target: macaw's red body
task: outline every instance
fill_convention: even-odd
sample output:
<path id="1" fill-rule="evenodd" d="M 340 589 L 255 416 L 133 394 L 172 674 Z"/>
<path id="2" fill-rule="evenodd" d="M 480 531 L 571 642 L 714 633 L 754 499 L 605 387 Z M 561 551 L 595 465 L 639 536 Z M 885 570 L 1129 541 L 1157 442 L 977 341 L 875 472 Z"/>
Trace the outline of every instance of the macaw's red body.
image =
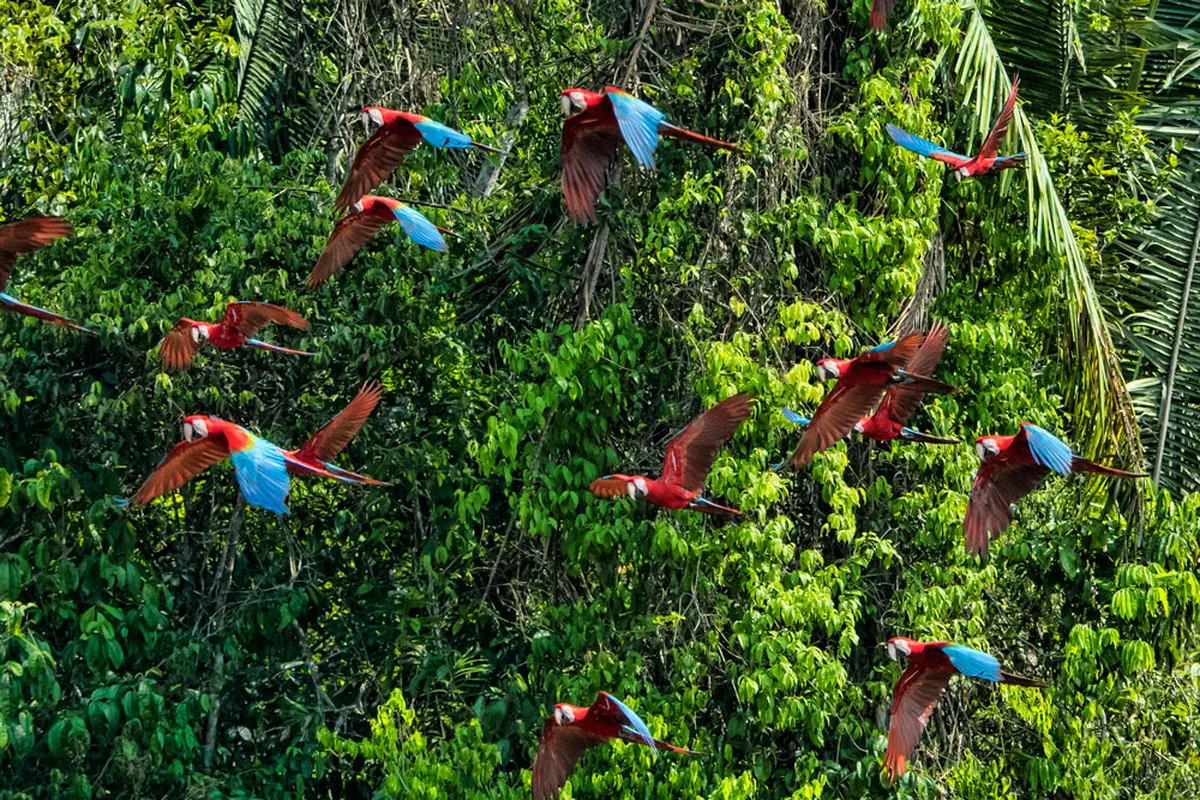
<path id="1" fill-rule="evenodd" d="M 313 474 L 325 477 L 331 476 L 348 483 L 387 486 L 391 485 L 357 473 L 344 470 L 330 463 L 348 444 L 361 428 L 380 400 L 382 389 L 377 383 L 368 383 L 363 385 L 358 394 L 339 414 L 320 429 L 297 450 L 284 451 L 288 472 L 292 474 Z"/>
<path id="2" fill-rule="evenodd" d="M 160 356 L 167 368 L 178 370 L 188 367 L 205 342 L 223 350 L 244 347 L 253 347 L 279 353 L 310 356 L 314 353 L 284 348 L 257 340 L 253 337 L 268 324 L 277 323 L 304 330 L 309 327 L 308 321 L 298 314 L 280 306 L 254 302 L 236 302 L 228 304 L 220 323 L 209 323 L 183 318 L 165 336 L 160 346 Z"/>
<path id="3" fill-rule="evenodd" d="M 873 0 L 872 7 L 870 14 L 870 20 L 872 28 L 877 31 L 882 31 L 886 26 L 887 18 L 894 8 L 895 0 Z"/>
<path id="4" fill-rule="evenodd" d="M 1068 446 L 1048 431 L 1024 421 L 1016 436 L 982 436 L 977 438 L 976 449 L 981 462 L 973 483 L 964 523 L 965 544 L 967 551 L 986 556 L 989 542 L 1005 530 L 1012 519 L 1012 506 L 1039 486 L 1042 480 L 1052 472 L 1064 475 L 1074 472 L 1086 472 L 1109 477 L 1131 479 L 1147 476 L 1101 465 L 1073 454 Z"/>
<path id="5" fill-rule="evenodd" d="M 645 724 L 633 711 L 607 693 L 602 692 L 591 707 L 581 707 L 565 703 L 556 705 L 553 714 L 546 721 L 532 768 L 532 800 L 555 800 L 574 769 L 579 758 L 589 749 L 615 739 L 644 745 L 654 750 L 666 750 L 685 755 L 704 755 L 653 738 Z"/>
<path id="6" fill-rule="evenodd" d="M 737 145 L 704 136 L 666 122 L 663 114 L 652 106 L 613 86 L 607 86 L 602 94 L 574 87 L 561 92 L 561 103 L 567 118 L 564 124 L 561 148 L 562 184 L 569 219 L 577 224 L 596 220 L 595 204 L 605 184 L 607 170 L 616 159 L 622 142 L 628 145 L 639 163 L 645 168 L 654 168 L 654 153 L 660 135 L 693 142 L 714 148 L 740 152 Z"/>
<path id="7" fill-rule="evenodd" d="M 919 393 L 918 398 L 925 393 L 956 393 L 961 390 L 922 375 L 912 374 L 904 368 L 922 345 L 925 336 L 919 333 L 912 333 L 898 340 L 871 348 L 854 359 L 823 359 L 817 363 L 819 379 L 836 378 L 837 383 L 818 408 L 788 463 L 795 469 L 810 462 L 815 453 L 825 450 L 847 435 L 874 407 L 889 387 L 905 387 Z"/>
<path id="8" fill-rule="evenodd" d="M 908 761 L 932 713 L 953 675 L 959 674 L 988 681 L 1028 687 L 1045 687 L 1044 683 L 1003 671 L 995 657 L 972 648 L 943 641 L 923 642 L 896 636 L 888 641 L 889 656 L 895 661 L 901 656 L 907 657 L 908 665 L 896 685 L 892 704 L 885 764 L 890 779 L 895 780 L 905 773 Z"/>
<path id="9" fill-rule="evenodd" d="M 51 322 L 55 324 L 88 333 L 93 332 L 61 315 L 22 302 L 3 292 L 10 278 L 18 255 L 33 252 L 57 239 L 70 236 L 72 232 L 71 224 L 63 217 L 35 217 L 0 226 L 0 309 Z"/>
<path id="10" fill-rule="evenodd" d="M 642 475 L 630 476 L 619 474 L 607 475 L 592 482 L 589 488 L 598 497 L 612 498 L 627 494 L 634 499 L 641 498 L 666 509 L 690 509 L 718 516 L 729 516 L 740 514 L 739 510 L 719 505 L 701 497 L 706 477 L 719 450 L 752 410 L 752 399 L 747 395 L 741 394 L 730 397 L 701 414 L 668 443 L 665 461 L 660 478 L 652 479 Z"/>
<path id="11" fill-rule="evenodd" d="M 959 440 L 932 436 L 905 426 L 927 393 L 913 383 L 898 383 L 887 388 L 882 401 L 873 414 L 860 420 L 853 429 L 870 440 L 885 442 L 899 438 L 908 441 L 936 444 L 954 444 Z M 921 345 L 905 364 L 904 369 L 908 374 L 931 377 L 944 350 L 948 333 L 944 326 L 934 325 L 925 337 Z"/>
<path id="12" fill-rule="evenodd" d="M 449 148 L 458 149 L 472 147 L 498 154 L 503 151 L 475 142 L 467 135 L 420 114 L 398 111 L 371 105 L 362 110 L 363 122 L 369 128 L 372 123 L 379 127 L 362 146 L 356 156 L 347 179 L 336 200 L 336 206 L 343 211 L 349 210 L 356 202 L 383 182 L 422 140 L 437 148 Z"/>
<path id="13" fill-rule="evenodd" d="M 314 288 L 342 269 L 357 252 L 382 228 L 393 221 L 398 221 L 408 237 L 418 245 L 440 252 L 446 252 L 448 248 L 442 234 L 450 232 L 433 224 L 417 211 L 394 199 L 372 195 L 364 195 L 351 206 L 352 212 L 338 221 L 307 281 L 308 288 Z"/>
<path id="14" fill-rule="evenodd" d="M 898 145 L 919 155 L 948 164 L 954 168 L 954 174 L 958 180 L 969 177 L 979 177 L 994 171 L 1017 167 L 1025 160 L 1025 153 L 1002 157 L 998 156 L 998 150 L 1006 135 L 1014 113 L 1019 81 L 1014 79 L 1009 94 L 1001 113 L 976 156 L 970 157 L 953 152 L 890 124 L 886 126 L 889 134 Z"/>

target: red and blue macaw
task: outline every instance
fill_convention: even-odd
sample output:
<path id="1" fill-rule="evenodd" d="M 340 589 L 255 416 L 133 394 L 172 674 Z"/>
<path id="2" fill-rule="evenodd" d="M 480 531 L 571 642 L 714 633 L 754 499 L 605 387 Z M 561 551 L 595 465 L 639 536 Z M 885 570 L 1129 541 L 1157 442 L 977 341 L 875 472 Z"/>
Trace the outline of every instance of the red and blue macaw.
<path id="1" fill-rule="evenodd" d="M 71 224 L 65 218 L 52 216 L 31 218 L 0 226 L 0 309 L 48 321 L 61 326 L 88 333 L 93 332 L 63 316 L 22 302 L 4 292 L 13 270 L 18 255 L 33 252 L 57 239 L 72 235 Z"/>
<path id="2" fill-rule="evenodd" d="M 1022 422 L 1019 433 L 1014 436 L 987 435 L 976 438 L 976 451 L 981 462 L 974 480 L 964 522 L 965 547 L 969 551 L 986 557 L 989 541 L 1005 531 L 1012 518 L 1012 506 L 1039 486 L 1042 480 L 1052 472 L 1064 475 L 1074 472 L 1087 472 L 1115 478 L 1135 479 L 1147 476 L 1101 465 L 1073 454 L 1070 447 L 1048 431 L 1030 423 Z"/>
<path id="3" fill-rule="evenodd" d="M 221 349 L 233 349 L 241 347 L 253 347 L 279 353 L 310 356 L 314 353 L 280 347 L 253 338 L 262 328 L 271 323 L 283 324 L 302 330 L 308 329 L 309 322 L 298 314 L 280 306 L 256 302 L 243 301 L 229 303 L 220 322 L 211 324 L 182 317 L 167 334 L 160 344 L 160 355 L 165 367 L 176 370 L 188 367 L 205 342 Z"/>
<path id="4" fill-rule="evenodd" d="M 569 219 L 578 224 L 596 220 L 595 204 L 605 184 L 606 171 L 616 158 L 621 142 L 627 143 L 640 165 L 652 169 L 659 135 L 695 142 L 709 147 L 741 152 L 737 145 L 704 136 L 666 122 L 662 112 L 616 87 L 607 86 L 602 94 L 576 88 L 563 90 L 560 95 L 563 111 L 567 118 L 564 124 L 561 148 L 562 184 Z"/>
<path id="5" fill-rule="evenodd" d="M 564 703 L 556 704 L 553 714 L 546 720 L 532 768 L 532 800 L 556 800 L 583 753 L 589 749 L 615 739 L 647 746 L 654 752 L 665 750 L 685 755 L 701 756 L 701 753 L 676 746 L 654 738 L 645 724 L 632 710 L 615 698 L 605 692 L 600 692 L 597 700 L 588 708 Z"/>
<path id="6" fill-rule="evenodd" d="M 898 340 L 873 347 L 851 360 L 827 358 L 817 362 L 817 375 L 820 380 L 837 378 L 836 385 L 819 406 L 800 441 L 788 462 L 794 469 L 809 463 L 814 454 L 830 447 L 851 432 L 860 421 L 874 409 L 876 404 L 888 389 L 903 387 L 919 393 L 958 393 L 959 389 L 922 375 L 910 373 L 905 367 L 921 347 L 925 336 L 919 333 L 911 333 Z"/>
<path id="7" fill-rule="evenodd" d="M 958 180 L 969 177 L 980 177 L 991 172 L 1016 167 L 1023 163 L 1027 155 L 1023 153 L 1000 157 L 996 154 L 1006 135 L 1014 112 L 1018 89 L 1019 79 L 1014 79 L 1009 95 L 999 117 L 984 142 L 979 153 L 971 158 L 948 150 L 890 124 L 885 127 L 896 144 L 919 155 L 951 165 Z"/>
<path id="8" fill-rule="evenodd" d="M 697 417 L 668 443 L 663 469 L 658 480 L 641 475 L 631 476 L 620 474 L 606 475 L 591 482 L 589 489 L 596 497 L 611 498 L 626 494 L 633 499 L 643 498 L 655 505 L 669 509 L 688 509 L 717 516 L 729 517 L 740 514 L 739 510 L 719 505 L 701 496 L 707 475 L 720 448 L 729 440 L 740 423 L 751 414 L 752 398 L 744 393 L 729 398 L 708 409 Z"/>
<path id="9" fill-rule="evenodd" d="M 902 637 L 894 637 L 888 641 L 888 655 L 895 661 L 900 656 L 907 657 L 908 665 L 895 686 L 885 761 L 890 781 L 905 774 L 908 761 L 932 713 L 953 675 L 958 674 L 998 683 L 1039 688 L 1047 685 L 1042 682 L 1005 672 L 993 656 L 966 646 L 943 641 L 922 642 Z"/>
<path id="10" fill-rule="evenodd" d="M 325 477 L 331 476 L 348 483 L 387 486 L 392 485 L 351 471 L 345 470 L 330 463 L 348 444 L 361 428 L 380 400 L 383 389 L 376 383 L 365 383 L 355 397 L 341 412 L 315 433 L 297 450 L 283 451 L 287 462 L 287 471 L 292 474 L 313 474 Z"/>
<path id="11" fill-rule="evenodd" d="M 352 212 L 338 221 L 318 261 L 307 280 L 308 289 L 315 288 L 341 269 L 373 235 L 392 221 L 397 221 L 411 240 L 420 246 L 439 252 L 447 252 L 447 245 L 441 233 L 450 232 L 434 224 L 414 209 L 394 199 L 372 195 L 364 195 L 351 206 Z"/>
<path id="12" fill-rule="evenodd" d="M 420 114 L 398 111 L 370 105 L 362 110 L 363 121 L 369 133 L 372 124 L 379 127 L 362 146 L 356 156 L 347 179 L 336 200 L 336 206 L 346 212 L 355 202 L 382 183 L 397 167 L 403 159 L 423 140 L 435 148 L 462 149 L 472 147 L 500 155 L 501 150 L 475 142 L 467 135 Z"/>

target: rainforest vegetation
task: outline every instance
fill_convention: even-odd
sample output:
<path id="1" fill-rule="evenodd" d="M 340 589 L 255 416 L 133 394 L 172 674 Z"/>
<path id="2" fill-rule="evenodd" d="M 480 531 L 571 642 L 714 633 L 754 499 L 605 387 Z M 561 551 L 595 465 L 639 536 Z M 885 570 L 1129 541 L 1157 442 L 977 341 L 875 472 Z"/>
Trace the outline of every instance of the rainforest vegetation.
<path id="1" fill-rule="evenodd" d="M 1190 0 L 898 0 L 882 33 L 869 26 L 869 0 L 0 0 L 0 224 L 38 215 L 65 215 L 76 233 L 20 260 L 7 292 L 87 325 L 92 336 L 12 314 L 0 314 L 0 798 L 526 798 L 542 725 L 558 701 L 588 706 L 603 689 L 635 709 L 656 736 L 707 754 L 688 758 L 619 742 L 586 754 L 563 798 L 1200 797 L 1200 277 L 1200 13 Z M 141 508 L 121 507 L 177 440 L 185 414 L 229 419 L 284 447 L 297 447 L 372 379 L 383 384 L 382 401 L 338 463 L 392 484 L 368 488 L 294 478 L 286 517 L 246 505 L 226 465 Z M 797 471 L 773 469 L 802 435 L 781 412 L 811 414 L 828 391 L 812 362 L 843 357 L 936 321 L 950 329 L 937 377 L 964 390 L 927 398 L 914 424 L 959 446 L 840 442 Z M 310 292 L 304 284 L 337 219 L 333 203 L 362 139 L 361 108 L 418 110 L 506 153 L 416 148 L 377 192 L 406 201 L 450 232 L 446 254 L 415 247 L 394 225 L 377 235 L 338 276 Z M 620 85 L 692 130 L 741 145 L 733 154 L 664 139 L 651 172 L 623 152 L 589 226 L 567 222 L 559 174 L 563 88 Z M 963 550 L 963 522 L 982 434 L 1013 434 L 1022 420 L 1055 432 L 1083 456 L 1153 476 L 1136 482 L 1054 476 L 1022 502 L 985 559 Z M 891 636 L 966 643 L 1049 685 L 1039 691 L 954 679 L 902 779 L 890 785 L 882 769 L 892 691 L 901 671 L 883 646 Z M 657 475 L 666 441 L 705 408 L 743 391 L 756 403 L 708 474 L 707 493 L 743 510 L 732 521 L 589 494 L 592 480 L 620 470 Z M 315 357 L 206 349 L 188 371 L 164 371 L 157 344 L 180 318 L 218 320 L 231 299 L 277 303 L 305 315 L 312 327 L 265 336 Z M 962 152 L 975 152 L 1018 75 L 1021 95 L 1006 147 L 1028 154 L 1020 169 L 958 182 L 943 164 L 898 149 L 884 129 L 889 123 Z"/>

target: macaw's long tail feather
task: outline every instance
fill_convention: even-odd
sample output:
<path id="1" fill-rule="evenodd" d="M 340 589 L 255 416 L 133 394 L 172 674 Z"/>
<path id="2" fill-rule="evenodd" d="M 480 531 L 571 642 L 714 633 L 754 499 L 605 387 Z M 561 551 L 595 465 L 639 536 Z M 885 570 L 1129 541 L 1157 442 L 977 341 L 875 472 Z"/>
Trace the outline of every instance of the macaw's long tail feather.
<path id="1" fill-rule="evenodd" d="M 689 141 L 710 147 L 727 150 L 741 154 L 745 153 L 738 145 L 702 135 L 671 124 L 663 122 L 659 127 L 660 135 L 681 140 Z"/>
<path id="2" fill-rule="evenodd" d="M 377 480 L 364 475 L 343 469 L 327 462 L 323 462 L 324 468 L 330 473 L 346 481 L 358 484 L 386 487 L 392 486 L 393 484 Z"/>
<path id="3" fill-rule="evenodd" d="M 655 739 L 655 745 L 657 749 L 670 751 L 678 754 L 685 755 L 703 757 L 707 756 L 708 754 L 701 752 L 679 747 L 671 744 L 664 741 Z"/>
<path id="4" fill-rule="evenodd" d="M 286 348 L 254 339 L 247 339 L 247 345 L 275 352 L 287 354 L 307 356 L 315 356 L 315 353 Z"/>
<path id="5" fill-rule="evenodd" d="M 902 379 L 898 383 L 924 392 L 945 394 L 960 393 L 961 389 L 925 376 L 915 375 L 898 368 L 895 373 Z"/>
<path id="6" fill-rule="evenodd" d="M 1000 682 L 1011 685 L 1038 688 L 1044 688 L 1048 685 L 1045 682 L 1001 671 L 1001 675 Z"/>
<path id="7" fill-rule="evenodd" d="M 90 334 L 96 335 L 95 332 L 61 315 L 30 305 L 20 302 L 6 295 L 0 294 L 0 309 L 6 310 L 50 322 L 57 325 Z"/>
<path id="8" fill-rule="evenodd" d="M 1018 167 L 1024 163 L 1026 159 L 1026 154 L 1022 153 L 997 158 L 993 165 L 993 169 L 999 170 Z"/>
<path id="9" fill-rule="evenodd" d="M 961 442 L 957 439 L 937 437 L 906 427 L 901 429 L 900 438 L 909 441 L 930 444 L 957 444 Z"/>
<path id="10" fill-rule="evenodd" d="M 488 152 L 500 155 L 504 155 L 506 151 L 479 143 L 479 142 L 472 141 L 471 143 L 472 147 Z"/>
<path id="11" fill-rule="evenodd" d="M 741 511 L 733 508 L 720 505 L 702 497 L 698 497 L 692 501 L 689 507 L 690 509 L 715 516 L 726 518 L 731 518 L 735 516 L 741 515 Z"/>
<path id="12" fill-rule="evenodd" d="M 1149 477 L 1145 474 L 1125 471 L 1095 463 L 1089 460 L 1077 456 L 1073 456 L 1071 462 L 1071 470 L 1096 474 L 1112 477 L 1132 479 Z"/>

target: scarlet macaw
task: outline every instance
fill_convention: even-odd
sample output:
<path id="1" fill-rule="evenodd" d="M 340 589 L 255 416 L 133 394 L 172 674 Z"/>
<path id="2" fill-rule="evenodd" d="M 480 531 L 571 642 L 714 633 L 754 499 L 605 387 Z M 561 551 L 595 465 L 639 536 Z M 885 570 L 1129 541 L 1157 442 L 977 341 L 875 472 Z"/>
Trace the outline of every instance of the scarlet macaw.
<path id="1" fill-rule="evenodd" d="M 423 140 L 434 147 L 459 149 L 471 147 L 499 154 L 501 150 L 475 142 L 468 136 L 441 123 L 419 114 L 397 111 L 371 105 L 362 110 L 363 121 L 369 133 L 371 124 L 379 126 L 358 151 L 347 179 L 336 200 L 336 206 L 346 212 L 355 202 L 382 183 L 408 154 Z"/>
<path id="2" fill-rule="evenodd" d="M 0 226 L 0 309 L 48 321 L 58 325 L 89 333 L 93 332 L 61 315 L 21 302 L 4 292 L 12 273 L 16 258 L 20 254 L 33 252 L 59 238 L 70 236 L 72 232 L 71 224 L 63 217 L 35 217 Z"/>
<path id="3" fill-rule="evenodd" d="M 997 152 L 1005 137 L 1014 112 L 1019 80 L 1014 78 L 1009 95 L 999 117 L 984 142 L 979 153 L 971 158 L 948 150 L 890 124 L 885 127 L 896 144 L 919 155 L 951 165 L 958 180 L 968 177 L 979 177 L 991 172 L 1019 166 L 1025 159 L 1025 153 L 1018 153 L 1010 156 L 998 157 Z"/>
<path id="4" fill-rule="evenodd" d="M 1012 518 L 1012 505 L 1037 488 L 1043 479 L 1053 471 L 1063 476 L 1074 471 L 1094 473 L 1110 477 L 1133 479 L 1147 476 L 1101 465 L 1075 455 L 1065 443 L 1046 430 L 1030 423 L 1022 422 L 1020 432 L 1014 436 L 989 435 L 977 437 L 976 450 L 981 463 L 974 480 L 964 523 L 965 547 L 969 551 L 986 557 L 989 541 L 1005 531 Z"/>
<path id="5" fill-rule="evenodd" d="M 630 476 L 619 474 L 606 475 L 592 482 L 589 488 L 596 497 L 609 498 L 627 494 L 633 499 L 644 498 L 651 503 L 667 509 L 689 509 L 717 516 L 731 516 L 741 514 L 739 510 L 719 505 L 700 496 L 708 473 L 719 450 L 731 436 L 741 422 L 751 414 L 752 400 L 748 395 L 740 394 L 729 398 L 708 409 L 697 417 L 668 443 L 662 473 L 657 480 L 642 475 Z"/>
<path id="6" fill-rule="evenodd" d="M 872 7 L 870 14 L 870 22 L 873 29 L 877 31 L 882 31 L 886 26 L 887 17 L 894 8 L 895 0 L 873 0 Z"/>
<path id="7" fill-rule="evenodd" d="M 167 368 L 178 370 L 187 367 L 205 342 L 221 349 L 231 349 L 247 346 L 280 353 L 310 356 L 314 353 L 280 347 L 253 338 L 262 328 L 271 323 L 284 324 L 302 330 L 308 329 L 309 323 L 301 315 L 280 306 L 256 302 L 243 301 L 228 303 L 220 323 L 209 323 L 183 318 L 167 333 L 160 345 L 160 356 Z"/>
<path id="8" fill-rule="evenodd" d="M 901 367 L 910 361 L 923 342 L 924 336 L 919 333 L 911 333 L 900 339 L 873 347 L 851 360 L 827 358 L 817 362 L 818 379 L 837 378 L 837 384 L 819 406 L 802 438 L 788 462 L 791 467 L 797 468 L 809 463 L 815 453 L 826 449 L 848 434 L 863 417 L 870 413 L 886 390 L 892 387 L 906 387 L 922 393 L 958 393 L 959 389 L 921 375 L 913 374 Z"/>
<path id="9" fill-rule="evenodd" d="M 998 683 L 1039 688 L 1047 685 L 1042 682 L 1005 672 L 993 656 L 966 646 L 942 641 L 922 642 L 902 637 L 894 637 L 888 641 L 888 655 L 895 661 L 901 654 L 908 659 L 908 665 L 895 686 L 885 762 L 890 781 L 905 774 L 908 761 L 934 709 L 953 675 L 958 674 Z"/>
<path id="10" fill-rule="evenodd" d="M 644 722 L 629 708 L 606 692 L 600 692 L 597 700 L 588 708 L 562 703 L 556 705 L 553 713 L 546 721 L 532 768 L 532 800 L 555 800 L 574 769 L 579 758 L 588 749 L 614 739 L 645 745 L 655 752 L 661 749 L 685 755 L 704 755 L 653 738 Z"/>
<path id="11" fill-rule="evenodd" d="M 561 148 L 562 184 L 569 219 L 578 224 L 596 220 L 594 204 L 605 184 L 605 173 L 616 158 L 621 141 L 626 142 L 641 166 L 652 169 L 659 135 L 695 142 L 706 146 L 740 152 L 737 145 L 704 136 L 666 122 L 662 112 L 616 87 L 607 86 L 602 94 L 576 88 L 562 90 L 560 97 L 563 111 L 567 118 L 564 124 Z"/>
<path id="12" fill-rule="evenodd" d="M 900 427 L 898 433 L 893 434 L 890 429 L 884 429 L 881 424 L 872 422 L 878 415 L 878 412 L 870 417 L 862 417 L 851 431 L 874 441 L 889 441 L 896 438 L 909 442 L 935 444 L 957 444 L 960 440 L 935 436 L 907 427 Z M 781 410 L 787 420 L 799 426 L 808 426 L 811 420 L 787 408 Z M 788 462 L 782 461 L 772 467 L 779 470 Z"/>
<path id="13" fill-rule="evenodd" d="M 959 440 L 932 436 L 904 426 L 926 394 L 914 385 L 901 383 L 890 387 L 885 392 L 882 402 L 872 415 L 859 420 L 853 430 L 874 441 L 884 442 L 899 438 L 909 441 L 937 444 L 956 444 Z M 934 325 L 924 339 L 921 345 L 905 365 L 904 370 L 912 375 L 931 376 L 935 370 L 945 346 L 948 333 L 943 325 Z"/>
<path id="14" fill-rule="evenodd" d="M 433 224 L 420 213 L 394 199 L 372 195 L 365 195 L 352 205 L 352 212 L 337 222 L 323 252 L 308 279 L 308 288 L 315 288 L 341 269 L 376 232 L 395 219 L 409 238 L 418 245 L 440 252 L 447 252 L 447 245 L 441 233 L 449 231 Z"/>
<path id="15" fill-rule="evenodd" d="M 338 467 L 330 463 L 348 444 L 361 428 L 380 400 L 382 390 L 378 383 L 365 383 L 352 401 L 335 417 L 315 433 L 298 450 L 284 451 L 288 472 L 292 474 L 315 474 L 325 476 L 331 475 L 348 483 L 388 486 L 392 485 Z"/>

